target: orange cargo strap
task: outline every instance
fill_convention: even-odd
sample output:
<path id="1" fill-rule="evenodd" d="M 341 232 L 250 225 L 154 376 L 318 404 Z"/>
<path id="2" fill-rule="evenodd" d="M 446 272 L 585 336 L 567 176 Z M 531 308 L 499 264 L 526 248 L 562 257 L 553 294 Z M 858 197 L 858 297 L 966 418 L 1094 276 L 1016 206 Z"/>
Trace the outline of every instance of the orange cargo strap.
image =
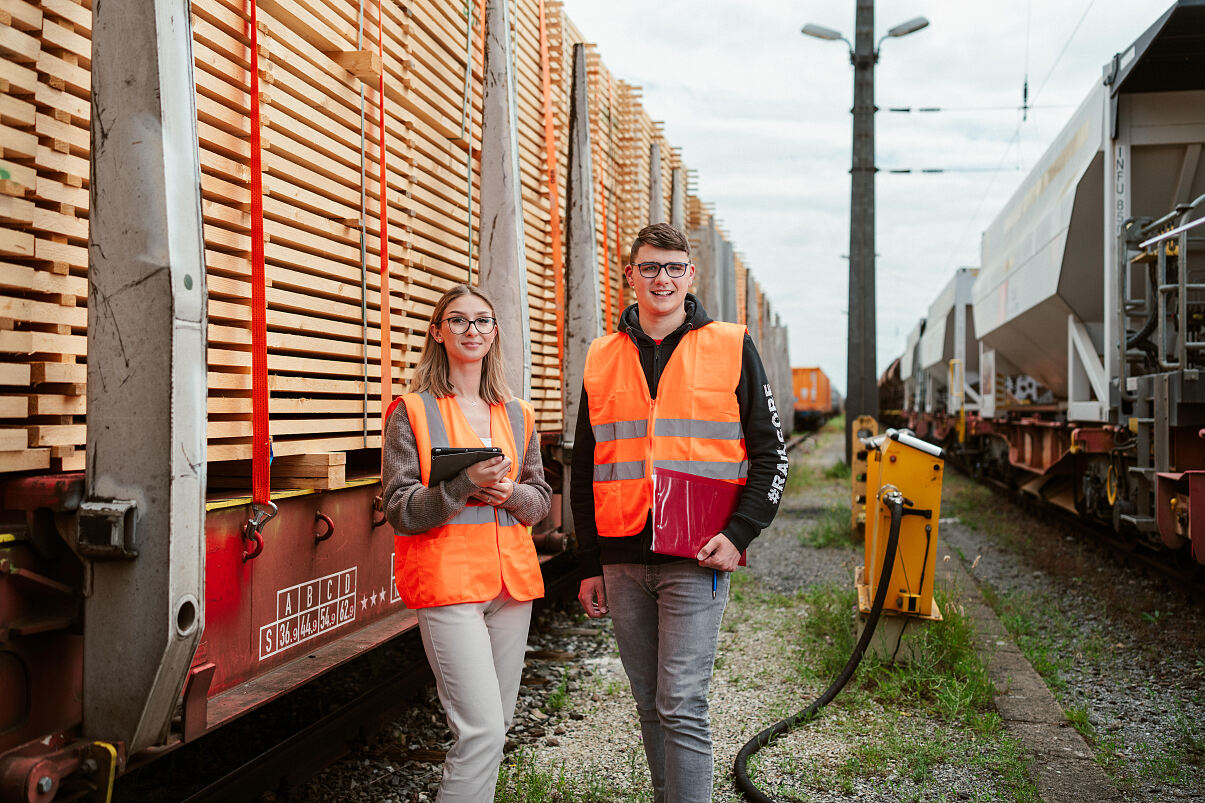
<path id="1" fill-rule="evenodd" d="M 382 66 L 379 82 L 379 101 L 378 105 L 379 125 L 380 221 L 380 307 L 381 437 L 383 442 L 387 412 L 392 400 L 391 306 L 389 288 L 388 235 L 387 166 L 385 131 L 385 68 L 383 52 L 383 13 L 382 0 L 378 0 L 378 48 Z"/>
<path id="2" fill-rule="evenodd" d="M 250 177 L 252 250 L 251 256 L 252 424 L 252 515 L 244 527 L 244 537 L 252 546 L 244 551 L 244 561 L 257 557 L 263 549 L 262 531 L 264 526 L 277 512 L 270 495 L 270 471 L 271 451 L 269 417 L 269 394 L 267 373 L 266 306 L 261 133 L 257 7 L 256 0 L 249 1 L 250 84 L 249 104 L 250 116 Z"/>
<path id="3" fill-rule="evenodd" d="M 563 263 L 561 217 L 558 186 L 557 155 L 558 150 L 552 105 L 550 53 L 547 35 L 544 0 L 539 1 L 539 38 L 542 80 L 544 133 L 550 217 L 550 243 L 554 282 L 556 337 L 556 352 L 559 360 L 563 355 L 564 321 L 564 310 Z"/>

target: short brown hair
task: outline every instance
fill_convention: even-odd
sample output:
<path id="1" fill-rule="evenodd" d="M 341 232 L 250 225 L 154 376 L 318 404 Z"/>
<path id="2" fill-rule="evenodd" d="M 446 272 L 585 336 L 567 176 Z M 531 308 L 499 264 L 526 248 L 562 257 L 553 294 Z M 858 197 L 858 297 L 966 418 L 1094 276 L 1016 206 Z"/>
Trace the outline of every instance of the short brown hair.
<path id="1" fill-rule="evenodd" d="M 638 251 L 642 245 L 646 245 L 667 250 L 682 251 L 686 253 L 689 261 L 690 255 L 690 244 L 685 234 L 675 227 L 666 223 L 654 223 L 643 228 L 637 235 L 631 247 L 629 262 L 635 263 Z"/>

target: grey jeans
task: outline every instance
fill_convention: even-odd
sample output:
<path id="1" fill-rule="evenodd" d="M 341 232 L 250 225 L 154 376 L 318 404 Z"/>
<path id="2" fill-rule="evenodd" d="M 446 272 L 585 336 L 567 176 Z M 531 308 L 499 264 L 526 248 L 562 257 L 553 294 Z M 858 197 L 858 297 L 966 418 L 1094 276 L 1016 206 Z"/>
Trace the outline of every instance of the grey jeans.
<path id="1" fill-rule="evenodd" d="M 721 622 L 728 595 L 729 573 L 719 572 L 716 595 L 712 600 L 712 572 L 689 560 L 659 565 L 613 564 L 603 566 L 605 592 L 624 669 L 630 681 L 639 716 L 645 751 L 657 803 L 694 803 L 711 801 L 713 764 L 707 697 Z"/>

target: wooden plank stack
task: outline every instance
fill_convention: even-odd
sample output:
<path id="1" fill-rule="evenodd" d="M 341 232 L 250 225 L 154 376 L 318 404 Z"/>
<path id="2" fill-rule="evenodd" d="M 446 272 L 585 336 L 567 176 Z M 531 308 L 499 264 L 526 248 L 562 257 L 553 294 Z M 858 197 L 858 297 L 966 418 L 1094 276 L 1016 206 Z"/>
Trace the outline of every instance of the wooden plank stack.
<path id="1" fill-rule="evenodd" d="M 484 1 L 385 0 L 380 21 L 374 4 L 337 0 L 258 0 L 261 97 L 250 98 L 248 6 L 239 0 L 193 0 L 192 19 L 208 296 L 208 454 L 213 485 L 244 487 L 250 448 L 250 110 L 258 100 L 261 116 L 270 405 L 276 487 L 331 487 L 343 482 L 347 453 L 380 445 L 380 169 L 384 160 L 389 251 L 390 369 L 395 394 L 403 391 L 420 352 L 434 302 L 446 288 L 477 277 Z M 0 347 L 0 472 L 80 470 L 84 468 L 91 0 L 0 0 Z M 541 432 L 562 428 L 557 285 L 552 256 L 552 216 L 565 214 L 572 46 L 587 41 L 555 0 L 544 0 L 545 32 L 549 48 L 559 210 L 550 208 L 540 40 L 540 0 L 514 0 L 511 8 L 533 362 L 531 394 Z M 631 240 L 649 218 L 649 145 L 661 143 L 664 219 L 668 220 L 673 170 L 682 160 L 641 104 L 640 89 L 615 78 L 593 46 L 588 47 L 600 292 L 609 332 L 631 296 L 622 275 Z M 384 154 L 377 79 L 384 71 Z M 690 194 L 687 215 L 696 221 L 704 205 Z"/>
<path id="2" fill-rule="evenodd" d="M 90 47 L 88 37 L 91 10 L 70 0 L 53 0 L 39 4 L 16 0 L 5 0 L 0 7 L 0 170 L 0 360 L 0 472 L 32 470 L 75 470 L 83 468 L 87 280 L 88 144 Z"/>

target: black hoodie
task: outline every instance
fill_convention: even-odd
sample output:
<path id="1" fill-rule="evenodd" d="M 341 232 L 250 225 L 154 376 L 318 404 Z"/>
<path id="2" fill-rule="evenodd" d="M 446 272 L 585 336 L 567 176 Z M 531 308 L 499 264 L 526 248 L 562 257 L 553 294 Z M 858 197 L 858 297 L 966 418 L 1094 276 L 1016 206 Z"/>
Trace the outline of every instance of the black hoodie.
<path id="1" fill-rule="evenodd" d="M 723 533 L 742 552 L 775 516 L 786 480 L 788 462 L 780 420 L 762 362 L 749 334 L 744 337 L 740 381 L 734 392 L 737 398 L 749 462 L 748 474 L 736 512 Z M 583 386 L 572 456 L 571 499 L 581 579 L 601 575 L 602 564 L 627 563 L 656 564 L 684 560 L 651 552 L 652 529 L 650 516 L 641 532 L 633 536 L 598 538 L 592 486 L 593 480 L 595 440 L 589 418 L 588 398 Z M 687 294 L 685 303 L 686 321 L 658 344 L 641 329 L 636 304 L 626 308 L 620 319 L 619 332 L 627 334 L 638 348 L 640 361 L 652 397 L 656 399 L 662 370 L 685 333 L 712 322 L 695 295 Z"/>

